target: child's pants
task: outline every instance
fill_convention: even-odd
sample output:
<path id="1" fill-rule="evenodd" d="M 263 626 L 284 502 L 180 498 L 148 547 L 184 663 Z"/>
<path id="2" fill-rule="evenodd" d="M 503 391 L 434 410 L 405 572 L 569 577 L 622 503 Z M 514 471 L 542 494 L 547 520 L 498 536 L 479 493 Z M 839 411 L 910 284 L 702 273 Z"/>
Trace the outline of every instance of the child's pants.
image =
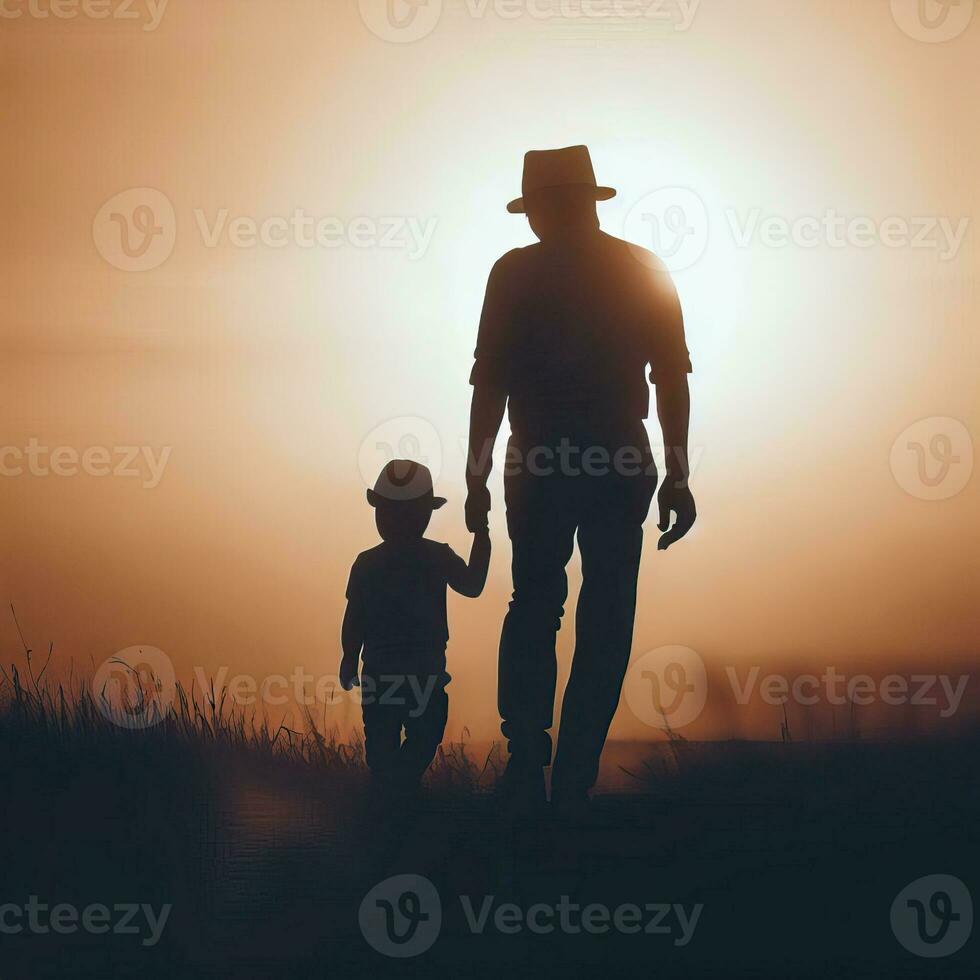
<path id="1" fill-rule="evenodd" d="M 445 688 L 451 678 L 446 672 L 424 675 L 401 675 L 365 672 L 362 676 L 362 696 L 366 762 L 372 773 L 378 777 L 408 782 L 417 782 L 432 762 L 442 741 L 448 716 L 448 697 Z"/>

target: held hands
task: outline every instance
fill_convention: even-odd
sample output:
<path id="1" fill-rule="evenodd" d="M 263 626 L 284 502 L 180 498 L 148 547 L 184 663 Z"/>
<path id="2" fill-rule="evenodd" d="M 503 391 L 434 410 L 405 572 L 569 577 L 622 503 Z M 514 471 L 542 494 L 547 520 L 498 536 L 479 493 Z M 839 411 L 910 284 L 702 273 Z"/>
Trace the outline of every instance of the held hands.
<path id="1" fill-rule="evenodd" d="M 358 661 L 356 657 L 349 657 L 345 655 L 342 659 L 340 666 L 339 677 L 341 686 L 345 691 L 349 691 L 354 687 L 360 687 L 358 675 Z"/>
<path id="2" fill-rule="evenodd" d="M 658 551 L 664 551 L 687 534 L 693 526 L 697 517 L 695 501 L 686 480 L 679 484 L 676 478 L 668 474 L 658 493 L 659 515 L 658 527 L 663 533 L 659 540 Z M 676 513 L 676 520 L 671 528 L 671 512 Z"/>
<path id="3" fill-rule="evenodd" d="M 475 534 L 488 529 L 488 517 L 491 507 L 491 497 L 488 488 L 484 485 L 471 485 L 465 503 L 465 517 L 467 530 L 471 533 Z"/>

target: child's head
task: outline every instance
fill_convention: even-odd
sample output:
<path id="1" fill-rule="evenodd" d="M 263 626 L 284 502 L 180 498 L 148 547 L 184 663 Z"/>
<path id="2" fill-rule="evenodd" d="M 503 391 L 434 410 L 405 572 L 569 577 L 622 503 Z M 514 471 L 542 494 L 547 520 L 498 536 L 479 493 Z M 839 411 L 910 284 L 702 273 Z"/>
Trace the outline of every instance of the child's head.
<path id="1" fill-rule="evenodd" d="M 424 465 L 408 460 L 394 460 L 383 469 L 376 482 L 374 489 L 367 491 L 367 501 L 375 509 L 377 529 L 384 540 L 421 538 L 424 534 L 433 511 L 442 507 L 446 502 L 445 498 L 434 497 L 431 473 Z"/>

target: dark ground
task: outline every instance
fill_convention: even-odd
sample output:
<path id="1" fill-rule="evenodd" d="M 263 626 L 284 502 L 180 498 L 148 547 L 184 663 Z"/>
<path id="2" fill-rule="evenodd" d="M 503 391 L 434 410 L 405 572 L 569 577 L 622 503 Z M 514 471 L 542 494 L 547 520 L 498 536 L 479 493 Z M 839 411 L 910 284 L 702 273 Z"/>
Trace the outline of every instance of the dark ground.
<path id="1" fill-rule="evenodd" d="M 823 744 L 721 743 L 652 746 L 650 766 L 637 773 L 637 794 L 598 796 L 587 824 L 575 828 L 550 819 L 510 822 L 464 764 L 443 762 L 426 792 L 414 805 L 383 806 L 367 793 L 358 764 L 313 763 L 225 741 L 197 739 L 164 726 L 137 733 L 79 726 L 69 735 L 8 713 L 0 716 L 3 789 L 0 902 L 23 906 L 33 894 L 46 904 L 141 903 L 174 906 L 158 945 L 144 949 L 142 935 L 0 934 L 0 978 L 79 977 L 262 978 L 473 977 L 601 976 L 610 972 L 663 977 L 950 977 L 980 976 L 980 942 L 975 934 L 959 952 L 939 960 L 916 957 L 897 941 L 889 921 L 892 902 L 907 884 L 927 874 L 954 874 L 980 897 L 980 836 L 977 832 L 980 738 L 892 744 L 853 742 Z M 501 933 L 490 924 L 481 936 L 469 930 L 461 895 L 479 909 L 487 894 L 497 903 L 578 903 L 704 906 L 689 944 L 676 946 L 677 918 L 671 935 Z M 361 900 L 378 882 L 402 873 L 424 875 L 437 890 L 443 925 L 431 948 L 414 959 L 391 959 L 372 949 L 358 924 Z"/>

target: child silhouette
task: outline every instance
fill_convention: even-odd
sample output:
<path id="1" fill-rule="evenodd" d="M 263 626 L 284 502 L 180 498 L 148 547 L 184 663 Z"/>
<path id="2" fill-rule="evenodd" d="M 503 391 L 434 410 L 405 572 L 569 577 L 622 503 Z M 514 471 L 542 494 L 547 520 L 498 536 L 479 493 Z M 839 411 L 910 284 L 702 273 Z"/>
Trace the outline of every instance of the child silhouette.
<path id="1" fill-rule="evenodd" d="M 449 635 L 446 607 L 446 587 L 471 598 L 482 594 L 492 552 L 487 524 L 476 530 L 468 564 L 448 546 L 423 537 L 433 513 L 447 502 L 434 496 L 431 474 L 425 466 L 410 460 L 394 460 L 383 469 L 373 490 L 366 491 L 369 504 L 375 509 L 376 524 L 383 543 L 359 555 L 351 568 L 342 633 L 341 684 L 345 690 L 361 686 L 366 760 L 371 773 L 383 781 L 407 787 L 417 784 L 434 758 L 444 734 L 448 711 L 446 650 Z M 364 662 L 358 679 L 359 659 Z"/>

